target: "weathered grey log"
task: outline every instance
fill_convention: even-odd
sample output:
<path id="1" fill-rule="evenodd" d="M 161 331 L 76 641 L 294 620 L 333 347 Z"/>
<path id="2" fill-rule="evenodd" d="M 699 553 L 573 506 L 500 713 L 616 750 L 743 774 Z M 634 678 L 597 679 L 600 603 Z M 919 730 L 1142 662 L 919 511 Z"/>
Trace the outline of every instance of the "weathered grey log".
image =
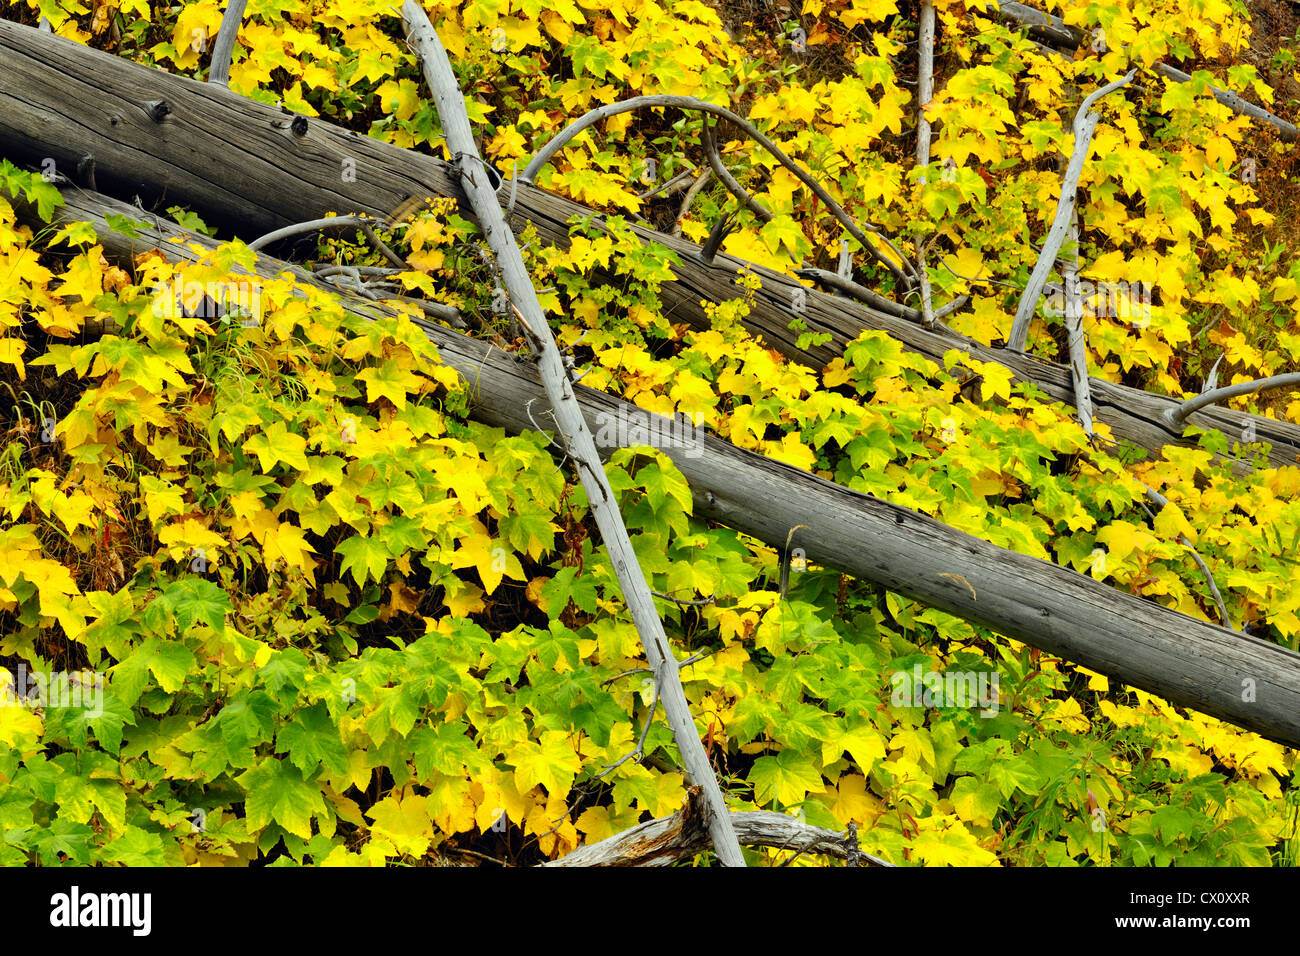
<path id="1" fill-rule="evenodd" d="M 670 816 L 647 821 L 596 843 L 580 847 L 566 856 L 541 865 L 545 867 L 584 867 L 667 866 L 690 858 L 708 847 L 708 836 L 703 822 L 699 797 L 691 791 L 683 808 Z M 733 825 L 741 844 L 770 847 L 846 860 L 855 852 L 856 842 L 854 837 L 806 824 L 783 814 L 765 811 L 732 812 Z M 891 867 L 895 865 L 856 849 L 856 856 L 874 866 Z"/>
<path id="2" fill-rule="evenodd" d="M 116 194 L 187 203 L 214 223 L 246 238 L 333 212 L 385 215 L 411 194 L 464 198 L 455 169 L 447 162 L 393 146 L 313 119 L 296 118 L 218 87 L 165 73 L 0 19 L 0 154 L 37 165 L 48 156 L 70 170 L 89 153 L 95 157 L 99 189 Z M 694 243 L 635 226 L 635 233 L 674 251 L 682 260 L 660 292 L 665 314 L 699 328 L 710 324 L 700 300 L 716 302 L 737 297 L 736 274 L 747 266 L 762 282 L 744 326 L 790 359 L 820 369 L 865 329 L 885 331 L 911 350 L 941 364 L 945 353 L 955 348 L 980 361 L 1005 365 L 1019 381 L 1032 382 L 1053 400 L 1072 406 L 1074 389 L 1069 367 L 1005 349 L 995 349 L 941 329 L 929 330 L 852 301 L 802 286 L 798 280 L 723 254 L 706 264 Z M 1165 423 L 1162 413 L 1182 402 L 1095 378 L 1090 381 L 1096 421 L 1109 425 L 1116 438 L 1157 454 L 1165 444 L 1193 444 Z M 1269 462 L 1276 466 L 1300 463 L 1300 426 L 1212 406 L 1194 413 L 1187 424 L 1270 443 Z M 567 246 L 571 216 L 593 214 L 590 208 L 520 183 L 513 212 L 521 225 L 532 224 L 543 242 Z M 800 348 L 790 322 L 801 318 L 808 332 L 829 334 L 830 342 Z M 624 277 L 598 271 L 597 278 L 622 284 Z M 503 204 L 508 201 L 511 183 L 500 191 Z"/>
<path id="3" fill-rule="evenodd" d="M 520 252 L 483 169 L 461 91 L 445 49 L 422 7 L 413 0 L 405 0 L 401 9 L 408 40 L 420 61 L 426 83 L 432 92 L 446 140 L 459 169 L 462 186 L 479 221 L 516 314 L 527 334 L 567 456 L 572 457 L 621 591 L 655 679 L 655 690 L 676 741 L 688 783 L 703 791 L 704 822 L 720 864 L 731 867 L 746 866 L 723 793 L 699 735 L 674 656 L 587 423 Z"/>
<path id="4" fill-rule="evenodd" d="M 736 447 L 712 435 L 699 434 L 690 443 L 662 447 L 690 484 L 696 516 L 722 523 L 780 549 L 794 526 L 807 526 L 801 540 L 808 560 L 878 585 L 1126 683 L 1294 747 L 1300 746 L 1300 654 L 1183 614 L 1107 586 L 1065 568 L 995 546 L 918 513 L 845 488 L 792 467 Z M 472 417 L 516 434 L 537 427 L 527 414 L 528 403 L 546 401 L 535 365 L 485 343 L 418 319 L 444 360 L 474 385 Z M 218 244 L 151 215 L 138 240 L 110 231 L 104 217 L 109 212 L 140 219 L 140 210 L 96 194 L 66 187 L 61 221 L 90 221 L 109 256 L 120 259 L 157 247 L 170 260 L 198 258 L 190 243 L 209 250 Z M 618 446 L 602 434 L 602 422 L 644 421 L 648 434 L 681 434 L 671 422 L 604 393 L 580 386 L 574 390 L 602 453 Z M 376 304 L 330 287 L 301 269 L 261 256 L 257 272 L 269 278 L 288 268 L 298 278 L 327 290 L 351 311 L 373 316 Z M 18 201 L 15 205 L 30 223 L 35 211 Z M 167 241 L 181 235 L 185 244 Z"/>

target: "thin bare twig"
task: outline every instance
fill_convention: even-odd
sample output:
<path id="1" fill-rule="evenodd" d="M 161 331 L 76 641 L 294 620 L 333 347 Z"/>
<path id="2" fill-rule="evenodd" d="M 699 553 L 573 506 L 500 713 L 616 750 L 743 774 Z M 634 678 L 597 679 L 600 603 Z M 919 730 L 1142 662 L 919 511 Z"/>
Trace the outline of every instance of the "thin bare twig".
<path id="1" fill-rule="evenodd" d="M 1204 560 L 1188 538 L 1184 535 L 1179 535 L 1180 541 L 1188 550 L 1201 571 L 1207 583 L 1220 615 L 1222 624 L 1230 630 L 1237 630 L 1228 612 L 1224 601 L 1213 574 Z M 1168 499 L 1151 487 L 1139 482 L 1143 487 L 1147 495 L 1159 510 L 1163 508 L 1168 504 Z M 1154 520 L 1155 515 L 1148 510 Z"/>
<path id="2" fill-rule="evenodd" d="M 374 247 L 382 253 L 390 262 L 403 271 L 410 271 L 410 266 L 377 237 L 374 231 L 370 217 L 357 214 L 330 217 L 295 224 L 267 233 L 247 245 L 249 249 L 255 251 L 279 240 L 330 228 L 360 228 Z"/>
<path id="3" fill-rule="evenodd" d="M 675 236 L 681 236 L 682 223 L 696 197 L 707 182 L 711 175 L 711 171 L 707 168 L 701 171 L 688 190 L 680 206 L 678 214 L 672 228 L 671 234 Z"/>
<path id="4" fill-rule="evenodd" d="M 710 117 L 706 114 L 703 118 L 702 129 L 702 141 L 710 168 L 719 181 L 763 222 L 770 222 L 773 218 L 773 214 L 750 194 L 732 175 L 723 161 L 713 133 Z"/>

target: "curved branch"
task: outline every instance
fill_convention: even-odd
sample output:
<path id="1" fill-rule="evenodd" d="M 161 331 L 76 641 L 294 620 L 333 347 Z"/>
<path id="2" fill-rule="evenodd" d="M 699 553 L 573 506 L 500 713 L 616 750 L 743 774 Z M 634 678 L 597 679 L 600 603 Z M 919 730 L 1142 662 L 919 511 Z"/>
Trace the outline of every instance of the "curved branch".
<path id="1" fill-rule="evenodd" d="M 1207 582 L 1212 596 L 1216 603 L 1223 625 L 1230 630 L 1236 630 L 1211 570 L 1186 536 L 1180 534 L 1180 542 L 1188 549 Z M 1151 487 L 1139 482 L 1144 488 L 1147 495 L 1159 510 L 1163 508 L 1168 504 L 1168 499 Z"/>
<path id="2" fill-rule="evenodd" d="M 402 271 L 409 271 L 411 267 L 380 239 L 374 231 L 371 219 L 365 215 L 354 214 L 331 217 L 290 225 L 266 234 L 249 243 L 248 248 L 255 252 L 276 241 L 329 228 L 346 227 L 356 227 L 361 229 L 369 240 L 385 257 Z"/>
<path id="3" fill-rule="evenodd" d="M 705 112 L 730 121 L 766 150 L 816 195 L 859 243 L 866 249 L 904 285 L 910 287 L 916 279 L 914 269 L 898 249 L 874 228 L 869 229 L 898 256 L 906 271 L 883 254 L 867 237 L 865 232 L 816 179 L 793 162 L 777 145 L 741 116 L 726 108 L 692 97 L 661 94 L 633 98 L 595 108 L 573 122 L 549 141 L 528 163 L 521 178 L 524 182 L 532 184 L 538 172 L 577 134 L 608 117 L 644 107 L 674 107 Z"/>
<path id="4" fill-rule="evenodd" d="M 241 23 L 247 0 L 229 0 L 212 51 L 208 82 L 228 87 L 233 50 Z"/>
<path id="5" fill-rule="evenodd" d="M 773 219 L 773 214 L 750 194 L 731 174 L 724 163 L 714 137 L 710 120 L 706 114 L 702 122 L 702 139 L 708 161 L 713 173 L 726 187 L 734 195 L 764 223 L 769 222 Z"/>
<path id="6" fill-rule="evenodd" d="M 1249 382 L 1240 383 L 1210 390 L 1185 401 L 1182 405 L 1166 409 L 1162 417 L 1165 424 L 1176 433 L 1181 434 L 1187 419 L 1191 414 L 1204 407 L 1239 396 L 1277 388 L 1292 386 L 1300 386 L 1300 372 L 1283 374 Z"/>

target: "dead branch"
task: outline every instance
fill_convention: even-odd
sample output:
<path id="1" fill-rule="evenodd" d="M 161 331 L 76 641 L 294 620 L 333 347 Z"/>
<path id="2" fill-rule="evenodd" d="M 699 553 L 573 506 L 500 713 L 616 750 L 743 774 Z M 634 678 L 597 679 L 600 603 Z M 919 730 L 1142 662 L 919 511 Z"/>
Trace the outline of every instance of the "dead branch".
<path id="1" fill-rule="evenodd" d="M 1099 115 L 1091 111 L 1091 106 L 1103 96 L 1126 85 L 1136 74 L 1135 68 L 1123 77 L 1094 91 L 1081 104 L 1073 122 L 1074 149 L 1063 180 L 1055 217 L 1037 261 L 1021 298 L 1007 342 L 1007 348 L 1016 351 L 1024 351 L 1027 334 L 1046 280 L 1057 258 L 1074 210 L 1075 196 Z"/>
<path id="2" fill-rule="evenodd" d="M 1235 397 L 1273 389 L 1295 386 L 1300 386 L 1300 372 L 1284 374 L 1212 389 L 1187 400 L 1180 405 L 1167 409 L 1163 415 L 1163 420 L 1171 431 L 1181 434 L 1186 424 L 1187 417 L 1198 410 Z"/>
<path id="3" fill-rule="evenodd" d="M 592 109 L 553 137 L 528 163 L 522 176 L 523 181 L 531 184 L 540 170 L 577 134 L 610 116 L 643 108 L 668 107 L 705 112 L 728 120 L 766 150 L 818 197 L 851 235 L 905 286 L 910 288 L 914 280 L 914 270 L 899 250 L 882 234 L 870 226 L 870 231 L 897 256 L 901 266 L 884 256 L 859 225 L 815 178 L 791 160 L 779 146 L 742 117 L 728 109 L 693 97 L 660 94 L 636 97 Z"/>
<path id="4" fill-rule="evenodd" d="M 704 791 L 706 825 L 716 854 L 723 866 L 745 866 L 724 798 L 699 736 L 679 677 L 679 669 L 638 562 L 588 426 L 513 235 L 502 214 L 494 189 L 478 167 L 481 162 L 460 91 L 447 54 L 419 2 L 406 0 L 401 8 L 410 44 L 415 48 L 426 82 L 434 94 L 447 145 L 460 171 L 461 183 L 494 255 L 511 305 L 528 336 L 545 389 L 569 457 L 578 465 L 578 472 L 627 605 L 641 639 L 690 782 Z"/>
<path id="5" fill-rule="evenodd" d="M 228 87 L 234 47 L 246 5 L 247 0 L 229 0 L 212 51 L 208 82 Z"/>

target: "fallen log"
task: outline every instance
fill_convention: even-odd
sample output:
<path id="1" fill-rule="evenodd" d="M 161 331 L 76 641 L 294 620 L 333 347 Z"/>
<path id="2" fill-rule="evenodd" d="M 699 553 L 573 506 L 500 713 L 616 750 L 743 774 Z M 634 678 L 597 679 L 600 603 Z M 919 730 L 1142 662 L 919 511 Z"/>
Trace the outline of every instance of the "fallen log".
<path id="1" fill-rule="evenodd" d="M 703 433 L 663 448 L 691 486 L 695 515 L 730 527 L 780 549 L 789 548 L 791 529 L 804 526 L 797 539 L 810 562 L 842 571 L 1128 684 L 1294 747 L 1300 747 L 1300 654 L 1114 589 L 1063 567 L 998 547 L 908 509 L 851 490 Z M 420 318 L 415 319 L 439 350 L 443 361 L 473 383 L 472 418 L 514 433 L 535 429 L 527 405 L 546 401 L 535 363 Z M 67 187 L 58 220 L 90 222 L 108 256 L 127 262 L 136 254 L 156 248 L 171 261 L 201 257 L 192 247 L 212 250 L 218 243 L 108 197 Z M 606 422 L 644 422 L 648 434 L 681 434 L 671 422 L 607 394 L 579 385 L 573 389 L 602 454 L 619 446 Z M 377 304 L 329 286 L 306 271 L 267 257 L 258 257 L 258 275 L 271 278 L 288 269 L 298 280 L 326 289 L 350 311 L 372 317 Z M 111 212 L 146 222 L 135 239 L 109 229 L 105 216 Z M 38 222 L 30 206 L 14 203 L 28 222 Z"/>
<path id="2" fill-rule="evenodd" d="M 222 87 L 158 71 L 0 19 L 0 152 L 38 165 L 48 157 L 70 173 L 93 157 L 99 188 L 116 195 L 189 204 L 212 222 L 246 238 L 334 212 L 383 216 L 412 194 L 465 198 L 453 164 L 243 98 Z M 954 348 L 981 362 L 1000 363 L 1056 401 L 1073 405 L 1074 385 L 1069 366 L 981 344 L 943 329 L 930 330 L 847 299 L 804 287 L 798 280 L 721 253 L 707 263 L 696 244 L 645 228 L 633 227 L 642 238 L 672 249 L 682 260 L 660 293 L 665 315 L 699 328 L 710 324 L 700 300 L 718 302 L 737 297 L 736 273 L 747 267 L 763 281 L 745 327 L 789 358 L 819 370 L 865 329 L 885 331 L 910 349 L 942 365 L 944 355 Z M 1194 444 L 1166 420 L 1181 401 L 1094 378 L 1090 380 L 1096 421 L 1109 425 L 1114 437 L 1156 454 L 1165 444 Z M 1218 429 L 1233 438 L 1270 443 L 1269 463 L 1278 466 L 1300 463 L 1300 425 L 1209 406 L 1190 416 L 1185 424 Z M 512 228 L 530 223 L 544 242 L 567 246 L 569 218 L 595 211 L 527 184 L 504 183 L 498 195 L 504 205 L 513 200 Z M 828 343 L 800 348 L 789 323 L 798 317 L 811 333 L 829 333 Z M 597 279 L 622 282 L 606 272 Z"/>

